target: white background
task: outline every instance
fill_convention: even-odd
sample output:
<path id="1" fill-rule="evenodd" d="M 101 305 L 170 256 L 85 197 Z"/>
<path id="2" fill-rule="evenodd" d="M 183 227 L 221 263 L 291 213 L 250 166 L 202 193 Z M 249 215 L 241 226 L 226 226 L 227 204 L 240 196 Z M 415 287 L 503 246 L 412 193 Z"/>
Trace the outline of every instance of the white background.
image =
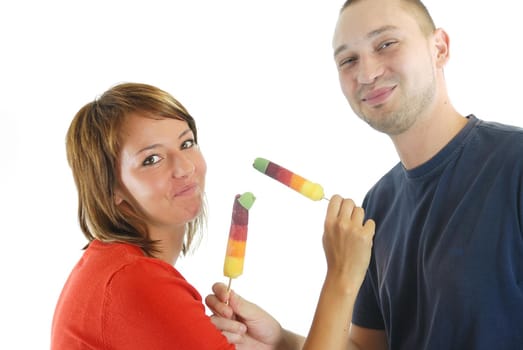
<path id="1" fill-rule="evenodd" d="M 251 165 L 255 157 L 264 157 L 324 186 L 327 196 L 338 193 L 361 202 L 367 189 L 398 160 L 389 138 L 374 131 L 354 116 L 341 94 L 332 57 L 331 38 L 341 1 L 270 0 L 266 1 L 233 0 L 111 1 L 4 1 L 0 6 L 0 220 L 0 280 L 0 349 L 48 349 L 50 327 L 55 304 L 66 277 L 81 254 L 85 242 L 76 221 L 76 192 L 65 156 L 64 136 L 73 116 L 79 108 L 116 83 L 125 81 L 146 82 L 168 91 L 181 101 L 197 120 L 201 146 L 208 163 L 207 194 L 210 214 L 208 229 L 197 253 L 179 260 L 177 266 L 205 297 L 214 281 L 228 282 L 221 273 L 234 195 L 251 190 L 258 198 L 251 211 L 245 273 L 232 283 L 237 292 L 265 307 L 286 327 L 300 333 L 307 333 L 326 269 L 321 240 L 326 201 L 314 202 L 254 170 Z M 447 30 L 451 39 L 451 58 L 446 71 L 451 99 L 462 114 L 474 113 L 482 119 L 522 125 L 520 118 L 522 67 L 520 16 L 514 1 L 432 0 L 426 2 L 437 24 Z"/>

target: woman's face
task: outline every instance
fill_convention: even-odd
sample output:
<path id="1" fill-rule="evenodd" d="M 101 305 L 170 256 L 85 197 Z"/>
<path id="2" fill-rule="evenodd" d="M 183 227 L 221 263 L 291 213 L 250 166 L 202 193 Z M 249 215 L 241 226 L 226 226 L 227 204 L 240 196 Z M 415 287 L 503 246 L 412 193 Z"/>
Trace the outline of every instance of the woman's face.
<path id="1" fill-rule="evenodd" d="M 121 146 L 119 162 L 120 186 L 116 191 L 115 201 L 117 205 L 127 205 L 129 195 L 145 214 L 146 222 L 149 230 L 164 230 L 179 229 L 192 220 L 199 214 L 202 206 L 206 171 L 206 164 L 198 146 L 195 142 L 193 133 L 185 121 L 159 117 L 155 119 L 139 113 L 134 113 L 129 115 L 124 124 L 121 137 Z"/>

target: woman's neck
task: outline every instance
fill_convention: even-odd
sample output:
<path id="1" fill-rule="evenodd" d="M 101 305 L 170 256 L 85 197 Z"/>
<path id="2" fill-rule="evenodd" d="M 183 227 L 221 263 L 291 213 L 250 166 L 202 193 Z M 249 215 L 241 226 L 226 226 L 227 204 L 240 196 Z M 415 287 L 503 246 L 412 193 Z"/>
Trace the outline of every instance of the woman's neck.
<path id="1" fill-rule="evenodd" d="M 153 256 L 169 264 L 174 265 L 182 250 L 185 233 L 186 229 L 185 225 L 180 227 L 167 229 L 163 228 L 149 228 L 149 234 L 150 238 L 158 242 L 157 246 L 158 252 Z"/>

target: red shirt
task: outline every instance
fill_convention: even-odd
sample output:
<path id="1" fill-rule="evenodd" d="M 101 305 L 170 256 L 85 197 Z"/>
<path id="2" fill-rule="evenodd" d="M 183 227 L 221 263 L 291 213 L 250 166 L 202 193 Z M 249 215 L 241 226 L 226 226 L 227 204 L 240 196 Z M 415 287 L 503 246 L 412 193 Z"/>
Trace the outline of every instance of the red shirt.
<path id="1" fill-rule="evenodd" d="M 108 244 L 95 240 L 90 244 L 68 278 L 57 303 L 52 326 L 51 341 L 51 350 L 64 349 L 68 350 L 81 349 L 138 349 L 142 350 L 179 349 L 235 349 L 211 322 L 205 311 L 201 296 L 174 267 L 158 259 L 146 257 L 138 247 L 129 244 L 115 243 Z"/>

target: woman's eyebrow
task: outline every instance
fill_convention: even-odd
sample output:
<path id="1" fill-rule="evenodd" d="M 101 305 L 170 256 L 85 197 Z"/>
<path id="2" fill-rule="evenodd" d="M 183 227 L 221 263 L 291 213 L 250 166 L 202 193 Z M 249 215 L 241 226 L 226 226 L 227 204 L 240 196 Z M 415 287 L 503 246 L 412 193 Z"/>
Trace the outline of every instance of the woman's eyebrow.
<path id="1" fill-rule="evenodd" d="M 182 131 L 178 137 L 179 139 L 183 137 L 187 134 L 193 131 L 189 128 L 185 129 L 187 130 Z"/>

